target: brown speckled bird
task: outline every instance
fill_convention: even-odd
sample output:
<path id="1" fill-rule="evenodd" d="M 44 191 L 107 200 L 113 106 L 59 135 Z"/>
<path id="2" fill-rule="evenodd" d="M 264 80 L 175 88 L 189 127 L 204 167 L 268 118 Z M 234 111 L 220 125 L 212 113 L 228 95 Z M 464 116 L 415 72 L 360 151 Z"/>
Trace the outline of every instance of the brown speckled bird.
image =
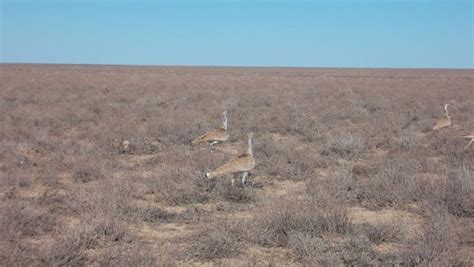
<path id="1" fill-rule="evenodd" d="M 200 136 L 199 136 L 192 141 L 192 145 L 197 145 L 208 142 L 211 148 L 216 144 L 221 143 L 227 140 L 228 140 L 229 137 L 227 123 L 227 116 L 228 112 L 224 111 L 223 113 L 224 119 L 222 128 L 217 128 L 209 131 Z"/>
<path id="2" fill-rule="evenodd" d="M 247 178 L 249 171 L 255 167 L 255 159 L 253 154 L 252 145 L 252 141 L 253 133 L 248 134 L 248 145 L 247 152 L 242 154 L 223 165 L 219 167 L 213 172 L 206 173 L 206 177 L 210 179 L 226 174 L 233 173 L 239 173 L 242 178 L 242 184 L 245 184 L 245 179 Z M 234 179 L 232 179 L 232 185 L 234 185 Z"/>
<path id="3" fill-rule="evenodd" d="M 442 128 L 447 127 L 451 125 L 451 119 L 449 115 L 448 116 L 448 112 L 447 108 L 449 104 L 445 104 L 444 106 L 445 112 L 445 116 L 437 121 L 434 127 L 433 128 L 434 131 L 438 130 Z"/>
<path id="4" fill-rule="evenodd" d="M 468 148 L 471 144 L 472 143 L 474 142 L 474 131 L 471 132 L 461 136 L 461 138 L 468 139 L 470 139 L 469 143 L 467 144 L 465 148 Z"/>

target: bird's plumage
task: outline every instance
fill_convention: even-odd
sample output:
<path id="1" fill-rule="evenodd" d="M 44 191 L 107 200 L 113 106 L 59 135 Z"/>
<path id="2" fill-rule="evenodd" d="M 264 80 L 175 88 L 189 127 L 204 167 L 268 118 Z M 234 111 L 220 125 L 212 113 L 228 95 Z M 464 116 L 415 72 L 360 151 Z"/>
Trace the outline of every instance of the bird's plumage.
<path id="1" fill-rule="evenodd" d="M 225 164 L 219 167 L 214 171 L 207 174 L 207 178 L 212 178 L 224 175 L 229 173 L 233 173 L 249 171 L 255 166 L 255 161 L 252 155 L 245 153 L 238 156 L 238 157 L 231 160 Z"/>
<path id="2" fill-rule="evenodd" d="M 435 131 L 445 127 L 447 127 L 451 125 L 451 121 L 450 116 L 444 116 L 444 117 L 438 120 L 433 128 Z"/>
<path id="3" fill-rule="evenodd" d="M 223 142 L 227 140 L 228 140 L 229 136 L 228 132 L 224 129 L 222 128 L 218 128 L 209 131 L 200 136 L 199 136 L 192 141 L 193 146 L 194 145 L 198 145 L 207 142 L 211 142 L 216 141 Z"/>
<path id="4" fill-rule="evenodd" d="M 460 137 L 467 139 L 474 139 L 474 131 L 471 132 L 463 135 Z"/>
<path id="5" fill-rule="evenodd" d="M 199 136 L 192 141 L 193 146 L 194 145 L 198 145 L 207 142 L 211 144 L 211 148 L 214 144 L 219 143 L 228 140 L 229 136 L 227 126 L 227 111 L 224 111 L 223 114 L 223 127 L 214 129 L 207 132 Z"/>
<path id="6" fill-rule="evenodd" d="M 469 143 L 467 144 L 465 148 L 467 149 L 474 141 L 474 131 L 471 132 L 461 136 L 461 138 L 468 139 L 470 139 Z"/>
<path id="7" fill-rule="evenodd" d="M 445 104 L 444 106 L 445 112 L 445 116 L 437 121 L 433 128 L 434 131 L 438 130 L 442 128 L 447 127 L 451 125 L 451 119 L 448 112 L 448 108 L 449 104 Z"/>
<path id="8" fill-rule="evenodd" d="M 216 177 L 226 174 L 232 173 L 247 172 L 251 170 L 255 167 L 255 159 L 253 154 L 252 145 L 252 138 L 253 134 L 251 133 L 248 138 L 248 145 L 247 152 L 242 154 L 223 165 L 219 167 L 215 171 L 208 173 L 206 173 L 206 177 L 210 179 Z"/>

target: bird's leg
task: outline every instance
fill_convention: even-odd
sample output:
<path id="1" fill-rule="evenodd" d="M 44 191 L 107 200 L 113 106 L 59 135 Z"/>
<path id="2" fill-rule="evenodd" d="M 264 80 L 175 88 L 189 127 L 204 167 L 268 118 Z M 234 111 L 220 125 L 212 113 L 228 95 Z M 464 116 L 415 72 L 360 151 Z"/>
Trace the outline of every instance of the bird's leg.
<path id="1" fill-rule="evenodd" d="M 218 143 L 218 141 L 214 141 L 209 144 L 210 146 L 211 152 L 213 152 L 214 146 L 214 145 Z"/>
<path id="2" fill-rule="evenodd" d="M 237 172 L 236 174 L 235 172 L 231 181 L 232 187 L 236 186 L 235 185 L 235 182 L 236 176 L 240 176 L 238 177 L 240 178 L 242 174 L 241 172 Z"/>
<path id="3" fill-rule="evenodd" d="M 212 141 L 210 144 L 211 152 L 214 148 L 214 144 L 215 145 L 219 143 L 219 141 Z"/>
<path id="4" fill-rule="evenodd" d="M 242 180 L 242 185 L 245 185 L 245 182 L 248 175 L 248 172 L 243 172 L 242 178 L 241 182 Z"/>

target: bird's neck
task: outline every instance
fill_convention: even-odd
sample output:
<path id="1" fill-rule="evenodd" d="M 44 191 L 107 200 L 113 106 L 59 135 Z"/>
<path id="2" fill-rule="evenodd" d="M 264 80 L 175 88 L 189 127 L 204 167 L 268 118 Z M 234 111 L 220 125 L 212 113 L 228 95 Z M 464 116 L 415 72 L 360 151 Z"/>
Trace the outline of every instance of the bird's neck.
<path id="1" fill-rule="evenodd" d="M 228 117 L 224 116 L 224 120 L 223 125 L 224 130 L 227 131 L 227 126 L 228 128 L 227 123 L 227 118 Z"/>
<path id="2" fill-rule="evenodd" d="M 248 142 L 247 154 L 252 155 L 253 155 L 252 142 L 251 137 L 250 139 L 249 137 Z"/>

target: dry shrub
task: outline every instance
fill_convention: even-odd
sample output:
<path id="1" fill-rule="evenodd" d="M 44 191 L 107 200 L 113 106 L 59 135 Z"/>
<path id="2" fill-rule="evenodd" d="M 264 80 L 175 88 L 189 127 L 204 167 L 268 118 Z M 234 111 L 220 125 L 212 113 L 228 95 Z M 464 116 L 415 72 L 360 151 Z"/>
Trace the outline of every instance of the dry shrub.
<path id="1" fill-rule="evenodd" d="M 440 211 L 438 213 L 428 217 L 421 234 L 414 241 L 408 241 L 398 253 L 397 257 L 403 265 L 416 266 L 469 266 L 468 262 L 464 262 L 460 254 L 459 238 L 456 234 L 456 230 L 453 226 L 452 218 L 444 212 Z"/>
<path id="2" fill-rule="evenodd" d="M 254 231 L 253 235 L 248 237 L 253 241 L 263 246 L 287 246 L 291 235 L 298 232 L 309 235 L 312 237 L 321 237 L 326 234 L 331 233 L 343 235 L 351 231 L 352 227 L 346 210 L 338 206 L 334 206 L 331 210 L 326 211 L 315 208 L 315 204 L 310 201 L 302 200 L 291 200 L 289 201 L 275 203 L 260 213 L 253 222 Z"/>
<path id="3" fill-rule="evenodd" d="M 74 180 L 78 183 L 86 183 L 95 180 L 104 178 L 104 172 L 105 167 L 103 161 L 100 160 L 100 156 L 96 155 L 95 157 L 89 156 L 91 157 L 80 157 L 74 158 L 74 161 L 72 169 L 73 174 L 72 176 Z M 99 160 L 96 159 L 99 158 Z"/>
<path id="4" fill-rule="evenodd" d="M 293 251 L 299 261 L 305 265 L 312 266 L 372 266 L 377 263 L 382 262 L 380 263 L 390 264 L 389 259 L 384 259 L 373 250 L 373 244 L 365 236 L 354 236 L 350 235 L 341 240 L 330 240 L 325 238 L 315 237 L 308 234 L 299 232 L 291 234 L 289 241 L 289 246 Z"/>
<path id="5" fill-rule="evenodd" d="M 401 133 L 394 137 L 393 143 L 391 147 L 392 149 L 396 148 L 403 152 L 414 152 L 417 150 L 422 149 L 422 140 L 419 139 L 421 139 L 416 131 L 416 129 L 410 128 L 410 129 L 402 131 Z"/>
<path id="6" fill-rule="evenodd" d="M 64 215 L 68 214 L 72 214 L 78 211 L 77 205 L 74 201 L 73 196 L 63 193 L 58 192 L 60 191 L 49 189 L 51 190 L 45 190 L 42 195 L 38 199 L 38 203 L 46 207 L 50 213 L 62 214 Z"/>
<path id="7" fill-rule="evenodd" d="M 224 154 L 219 152 L 210 153 L 207 147 L 202 147 L 192 148 L 187 146 L 185 151 L 182 147 L 161 152 L 154 158 L 153 162 L 156 167 L 156 171 L 157 177 L 149 178 L 146 179 L 150 193 L 158 193 L 159 200 L 163 200 L 172 205 L 200 203 L 207 202 L 210 196 L 209 193 L 215 184 L 214 181 L 205 178 L 205 172 L 209 170 L 209 166 L 217 166 L 224 161 Z"/>
<path id="8" fill-rule="evenodd" d="M 333 206 L 346 205 L 353 202 L 356 198 L 357 193 L 356 191 L 357 187 L 355 186 L 356 182 L 353 172 L 353 167 L 348 164 L 340 164 L 338 168 L 329 173 L 328 177 L 314 177 L 306 183 L 306 190 L 312 201 L 317 207 L 324 209 L 331 209 Z"/>
<path id="9" fill-rule="evenodd" d="M 400 158 L 384 164 L 375 175 L 370 175 L 356 184 L 356 188 L 359 199 L 364 206 L 371 208 L 375 208 L 388 206 L 393 207 L 403 207 L 408 204 L 417 203 L 421 205 L 423 209 L 428 210 L 439 208 L 446 209 L 451 213 L 457 216 L 468 217 L 472 217 L 474 206 L 472 205 L 474 188 L 471 167 L 468 165 L 461 166 L 453 171 L 446 172 L 440 169 L 441 175 L 437 175 L 423 174 L 423 161 L 418 161 L 415 157 L 410 160 Z M 423 179 L 416 175 L 420 172 L 425 178 Z"/>
<path id="10" fill-rule="evenodd" d="M 334 258 L 330 259 L 330 245 L 328 241 L 322 238 L 311 236 L 310 234 L 300 233 L 302 232 L 297 232 L 290 235 L 288 243 L 289 247 L 293 250 L 296 255 L 297 259 L 301 262 L 305 264 L 312 265 L 316 264 L 325 265 L 332 263 L 334 263 Z"/>
<path id="11" fill-rule="evenodd" d="M 293 148 L 291 144 L 281 144 L 277 142 L 270 141 L 266 141 L 258 145 L 255 150 L 256 150 L 257 166 L 258 170 L 269 175 L 279 178 L 295 180 L 301 180 L 310 177 L 314 174 L 314 170 L 321 164 L 318 157 L 317 153 L 305 150 L 297 150 Z"/>
<path id="12" fill-rule="evenodd" d="M 331 135 L 328 139 L 328 143 L 326 144 L 327 150 L 341 157 L 347 157 L 347 156 L 359 153 L 364 149 L 364 142 L 362 138 L 356 135 L 349 132 L 347 133 L 342 133 L 335 136 Z"/>
<path id="13" fill-rule="evenodd" d="M 206 228 L 197 234 L 192 239 L 193 243 L 190 252 L 190 256 L 202 260 L 209 260 L 237 256 L 240 252 L 242 245 L 236 233 L 236 224 L 225 220 L 223 221 L 217 221 L 207 225 Z"/>
<path id="14" fill-rule="evenodd" d="M 474 171 L 472 167 L 466 164 L 457 168 L 451 176 L 450 181 L 448 188 L 444 192 L 444 198 L 449 212 L 457 216 L 474 218 Z"/>
<path id="15" fill-rule="evenodd" d="M 363 237 L 362 238 L 352 237 L 347 241 L 342 244 L 339 256 L 342 261 L 341 263 L 346 266 L 371 266 L 376 264 L 377 256 L 373 249 L 372 250 L 372 245 L 370 241 Z"/>
<path id="16" fill-rule="evenodd" d="M 177 215 L 176 213 L 175 220 L 185 222 L 195 222 L 200 220 L 204 217 L 208 217 L 210 216 L 210 212 L 200 207 L 192 205 L 190 205 L 182 212 L 178 214 Z"/>
<path id="17" fill-rule="evenodd" d="M 111 243 L 127 242 L 126 230 L 120 221 L 115 218 L 111 218 L 107 219 L 89 219 L 69 229 L 60 230 L 59 237 L 51 246 L 47 255 L 49 262 L 53 265 L 62 265 L 74 266 L 86 264 L 87 259 L 87 250 L 105 246 Z"/>
<path id="18" fill-rule="evenodd" d="M 158 250 L 150 248 L 147 244 L 137 243 L 133 243 L 129 244 L 122 244 L 118 246 L 114 246 L 105 250 L 92 261 L 96 262 L 100 266 L 171 266 L 177 266 L 176 260 L 160 249 Z"/>
<path id="19" fill-rule="evenodd" d="M 172 205 L 200 203 L 207 201 L 209 197 L 207 190 L 208 182 L 203 175 L 202 177 L 197 176 L 187 169 L 181 169 L 169 168 L 171 169 L 166 169 L 156 178 L 149 180 L 150 185 L 153 189 L 154 192 L 158 192 L 160 197 L 168 203 Z"/>
<path id="20" fill-rule="evenodd" d="M 175 217 L 174 214 L 169 213 L 158 208 L 148 208 L 150 209 L 145 209 L 141 217 L 143 221 L 148 222 L 169 221 L 173 219 Z"/>
<path id="21" fill-rule="evenodd" d="M 253 188 L 249 185 L 242 186 L 240 182 L 241 182 L 239 177 L 235 177 L 235 182 L 234 186 L 227 180 L 223 179 L 219 179 L 215 180 L 215 184 L 212 188 L 212 193 L 216 194 L 218 198 L 231 202 L 236 203 L 249 203 L 255 200 L 255 192 Z"/>
<path id="22" fill-rule="evenodd" d="M 395 222 L 391 223 L 383 224 L 371 224 L 365 223 L 362 225 L 362 229 L 365 235 L 374 244 L 378 245 L 384 242 L 392 242 L 397 240 L 401 234 L 402 230 L 401 225 Z"/>
<path id="23" fill-rule="evenodd" d="M 57 224 L 56 220 L 51 214 L 40 211 L 33 204 L 19 198 L 14 198 L 4 203 L 0 211 L 0 259 L 1 265 L 8 266 L 31 266 L 45 263 L 41 248 L 24 241 L 43 237 L 53 231 Z"/>
<path id="24" fill-rule="evenodd" d="M 45 265 L 49 262 L 44 258 L 44 254 L 39 250 L 38 246 L 33 246 L 30 244 L 24 243 L 19 240 L 13 242 L 4 240 L 0 240 L 0 263 L 4 266 L 38 266 Z"/>
<path id="25" fill-rule="evenodd" d="M 123 210 L 123 217 L 128 220 L 134 222 L 139 220 L 150 223 L 156 223 L 169 222 L 176 218 L 176 214 L 165 211 L 157 207 L 129 207 Z"/>
<path id="26" fill-rule="evenodd" d="M 32 237 L 47 233 L 53 230 L 56 224 L 55 218 L 51 216 L 51 214 L 39 211 L 38 208 L 27 202 L 23 201 L 20 199 L 15 199 L 7 202 L 0 212 L 1 216 L 0 223 L 2 233 L 12 235 L 12 237 Z"/>
<path id="27" fill-rule="evenodd" d="M 99 180 L 97 182 L 94 186 L 90 186 L 87 184 L 78 184 L 72 195 L 64 199 L 65 196 L 62 197 L 66 202 L 64 206 L 67 207 L 72 214 L 87 219 L 88 216 L 100 218 L 109 218 L 128 219 L 133 220 L 130 218 L 126 218 L 130 203 L 134 197 L 134 192 L 136 189 L 128 177 L 118 178 L 107 177 L 107 178 Z"/>
<path id="28" fill-rule="evenodd" d="M 373 208 L 388 206 L 393 206 L 398 207 L 409 203 L 415 199 L 411 196 L 420 194 L 424 192 L 417 192 L 417 190 L 424 190 L 418 186 L 410 174 L 414 170 L 413 162 L 408 162 L 397 159 L 393 161 L 386 163 L 380 167 L 375 175 L 369 176 L 365 179 L 361 179 L 359 183 L 356 184 L 357 187 L 358 197 L 362 204 L 368 207 Z"/>
<path id="29" fill-rule="evenodd" d="M 40 181 L 45 187 L 50 188 L 58 187 L 60 185 L 58 175 L 54 173 L 48 173 L 50 174 L 43 175 L 40 177 Z"/>
<path id="30" fill-rule="evenodd" d="M 51 247 L 49 255 L 47 255 L 48 259 L 47 259 L 52 265 L 61 266 L 81 266 L 86 263 L 87 257 L 86 251 L 88 248 L 88 242 L 91 242 L 87 238 L 79 233 L 70 233 L 61 240 L 56 241 L 56 243 Z"/>
<path id="31" fill-rule="evenodd" d="M 165 116 L 158 118 L 158 121 L 154 117 L 155 122 L 150 126 L 150 132 L 151 136 L 158 136 L 161 138 L 159 140 L 165 144 L 181 145 L 185 145 L 190 144 L 193 139 L 198 135 L 202 134 L 202 130 L 194 128 L 190 128 L 188 122 L 194 121 L 191 115 L 193 114 L 180 112 L 175 114 L 171 117 Z M 216 125 L 204 127 L 208 129 L 222 126 L 219 122 L 220 119 L 215 123 Z"/>
<path id="32" fill-rule="evenodd" d="M 26 188 L 30 186 L 32 182 L 32 176 L 30 171 L 23 169 L 15 167 L 13 167 L 14 169 L 15 170 L 5 175 L 1 182 L 7 186 L 14 186 L 18 188 Z"/>

